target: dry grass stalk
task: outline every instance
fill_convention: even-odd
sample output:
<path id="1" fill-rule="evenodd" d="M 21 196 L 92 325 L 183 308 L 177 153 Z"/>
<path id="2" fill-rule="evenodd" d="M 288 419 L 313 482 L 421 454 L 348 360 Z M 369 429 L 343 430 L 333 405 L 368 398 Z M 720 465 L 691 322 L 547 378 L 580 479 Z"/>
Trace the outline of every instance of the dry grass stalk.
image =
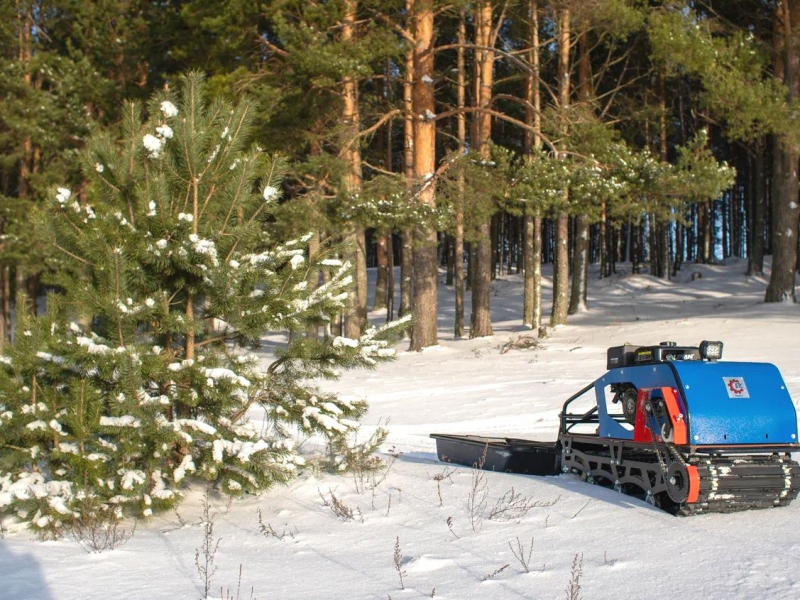
<path id="1" fill-rule="evenodd" d="M 581 600 L 581 586 L 580 581 L 583 574 L 582 568 L 583 560 L 583 553 L 576 553 L 573 560 L 571 571 L 570 581 L 565 589 L 566 600 Z"/>
<path id="2" fill-rule="evenodd" d="M 242 579 L 242 573 L 243 569 L 241 563 L 239 567 L 239 572 L 236 592 L 235 596 L 230 589 L 224 590 L 220 587 L 220 592 L 222 600 L 245 600 L 241 595 Z M 251 587 L 250 594 L 247 600 L 255 600 L 254 591 L 254 587 Z"/>
<path id="3" fill-rule="evenodd" d="M 531 335 L 520 335 L 515 338 L 512 338 L 500 347 L 500 354 L 504 354 L 512 350 L 522 350 L 537 349 L 540 345 L 539 339 Z"/>
<path id="4" fill-rule="evenodd" d="M 487 504 L 489 490 L 485 472 L 483 470 L 488 450 L 488 442 L 485 447 L 482 455 L 477 463 L 473 464 L 471 486 L 467 501 L 467 511 L 473 531 L 477 533 L 481 530 Z"/>
<path id="5" fill-rule="evenodd" d="M 453 522 L 454 522 L 452 517 L 448 517 L 446 521 L 446 523 L 449 529 L 456 539 L 460 539 L 460 537 L 454 532 L 453 527 Z"/>
<path id="6" fill-rule="evenodd" d="M 398 536 L 394 547 L 393 558 L 394 566 L 397 572 L 399 577 L 401 590 L 405 590 L 404 583 L 404 576 L 406 573 L 403 568 L 403 562 L 400 543 L 399 540 L 399 536 Z"/>
<path id="7" fill-rule="evenodd" d="M 484 577 L 482 581 L 486 581 L 492 579 L 499 574 L 507 569 L 510 565 L 511 564 L 505 564 L 505 565 L 488 574 Z"/>
<path id="8" fill-rule="evenodd" d="M 347 522 L 357 519 L 363 523 L 363 516 L 359 508 L 354 509 L 347 505 L 336 497 L 332 490 L 329 489 L 329 498 L 326 498 L 318 487 L 318 492 L 325 506 L 329 508 L 333 513 L 336 516 L 345 522 Z"/>
<path id="9" fill-rule="evenodd" d="M 439 501 L 439 506 L 443 508 L 443 499 L 441 489 L 441 482 L 447 479 L 453 484 L 452 477 L 456 470 L 448 467 L 445 467 L 443 471 L 434 475 L 433 479 L 437 484 L 437 493 Z"/>
<path id="10" fill-rule="evenodd" d="M 560 496 L 552 500 L 546 501 L 537 501 L 516 492 L 513 487 L 501 497 L 497 501 L 490 511 L 488 516 L 489 520 L 506 521 L 517 520 L 522 518 L 528 513 L 530 509 L 538 507 L 549 507 L 554 505 L 560 500 Z"/>
<path id="11" fill-rule="evenodd" d="M 281 541 L 284 541 L 287 535 L 292 538 L 294 538 L 294 534 L 290 530 L 285 530 L 279 535 L 269 522 L 265 524 L 262 517 L 262 513 L 260 507 L 257 510 L 258 515 L 259 529 L 263 536 L 267 538 L 272 537 Z"/>
<path id="12" fill-rule="evenodd" d="M 527 550 L 518 537 L 516 537 L 516 549 L 509 540 L 508 544 L 514 556 L 521 565 L 525 573 L 530 573 L 530 564 L 534 543 L 534 537 L 531 538 L 530 544 Z"/>
<path id="13" fill-rule="evenodd" d="M 213 577 L 216 572 L 215 556 L 222 538 L 215 538 L 214 529 L 214 521 L 216 514 L 211 515 L 209 493 L 209 489 L 207 489 L 202 499 L 203 514 L 200 520 L 200 524 L 203 529 L 203 541 L 200 547 L 196 549 L 195 558 L 195 563 L 196 569 L 204 585 L 204 598 L 208 597 L 211 591 Z"/>

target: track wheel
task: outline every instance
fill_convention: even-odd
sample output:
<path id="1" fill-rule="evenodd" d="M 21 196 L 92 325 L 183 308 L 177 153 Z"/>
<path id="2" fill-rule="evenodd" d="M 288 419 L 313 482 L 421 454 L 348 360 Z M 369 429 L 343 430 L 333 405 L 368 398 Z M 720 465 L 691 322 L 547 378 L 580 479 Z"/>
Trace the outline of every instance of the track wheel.
<path id="1" fill-rule="evenodd" d="M 629 385 L 624 389 L 620 395 L 620 399 L 622 406 L 626 422 L 632 425 L 635 425 L 638 397 L 638 389 Z"/>
<path id="2" fill-rule="evenodd" d="M 667 493 L 670 499 L 677 504 L 682 504 L 688 499 L 689 489 L 689 477 L 685 466 L 678 461 L 674 461 L 669 464 L 665 478 Z"/>

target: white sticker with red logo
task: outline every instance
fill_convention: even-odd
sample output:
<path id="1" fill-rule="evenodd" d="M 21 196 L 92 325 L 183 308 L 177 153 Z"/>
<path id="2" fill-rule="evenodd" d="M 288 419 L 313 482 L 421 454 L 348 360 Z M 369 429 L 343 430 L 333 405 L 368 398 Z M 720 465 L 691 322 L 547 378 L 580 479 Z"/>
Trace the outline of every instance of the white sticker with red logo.
<path id="1" fill-rule="evenodd" d="M 723 377 L 723 378 L 729 398 L 750 398 L 750 396 L 743 377 Z"/>

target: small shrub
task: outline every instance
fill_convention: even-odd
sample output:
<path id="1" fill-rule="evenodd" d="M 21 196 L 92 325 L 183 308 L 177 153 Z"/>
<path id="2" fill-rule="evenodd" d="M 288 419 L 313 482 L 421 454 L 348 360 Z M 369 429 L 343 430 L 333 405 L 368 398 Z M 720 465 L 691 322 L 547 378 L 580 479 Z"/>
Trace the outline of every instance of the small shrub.
<path id="1" fill-rule="evenodd" d="M 349 522 L 357 519 L 363 523 L 363 516 L 358 506 L 354 509 L 343 502 L 337 497 L 335 495 L 333 491 L 329 489 L 327 499 L 318 487 L 319 495 L 323 502 L 324 506 L 328 507 L 335 516 L 345 522 Z"/>

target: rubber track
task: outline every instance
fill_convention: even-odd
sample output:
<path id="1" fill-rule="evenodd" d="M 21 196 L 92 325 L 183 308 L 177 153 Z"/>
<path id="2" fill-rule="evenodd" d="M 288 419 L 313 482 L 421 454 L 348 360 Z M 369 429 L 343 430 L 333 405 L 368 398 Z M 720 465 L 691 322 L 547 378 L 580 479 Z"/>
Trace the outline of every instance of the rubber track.
<path id="1" fill-rule="evenodd" d="M 700 484 L 700 491 L 696 502 L 677 505 L 673 503 L 662 504 L 662 508 L 676 515 L 683 516 L 712 513 L 726 513 L 757 509 L 787 506 L 797 497 L 800 490 L 800 465 L 784 455 L 744 455 L 726 456 L 688 455 L 681 453 L 684 462 L 697 468 Z M 646 468 L 656 479 L 653 489 L 657 498 L 665 494 L 663 478 L 657 476 L 661 470 L 654 452 L 649 450 L 627 448 L 622 451 L 623 461 L 616 469 L 627 467 L 637 469 Z M 573 457 L 584 456 L 609 467 L 610 454 L 591 448 L 594 444 L 578 443 L 573 446 Z M 672 462 L 672 457 L 666 447 L 660 445 L 663 456 L 667 458 L 667 463 Z M 579 471 L 583 470 L 581 464 L 571 463 Z"/>
<path id="2" fill-rule="evenodd" d="M 677 514 L 690 515 L 719 512 L 724 513 L 772 507 L 785 506 L 795 499 L 800 491 L 800 464 L 785 457 L 776 456 L 750 457 L 711 457 L 695 458 L 689 462 L 696 465 L 700 481 L 700 492 L 696 503 L 680 505 Z"/>

